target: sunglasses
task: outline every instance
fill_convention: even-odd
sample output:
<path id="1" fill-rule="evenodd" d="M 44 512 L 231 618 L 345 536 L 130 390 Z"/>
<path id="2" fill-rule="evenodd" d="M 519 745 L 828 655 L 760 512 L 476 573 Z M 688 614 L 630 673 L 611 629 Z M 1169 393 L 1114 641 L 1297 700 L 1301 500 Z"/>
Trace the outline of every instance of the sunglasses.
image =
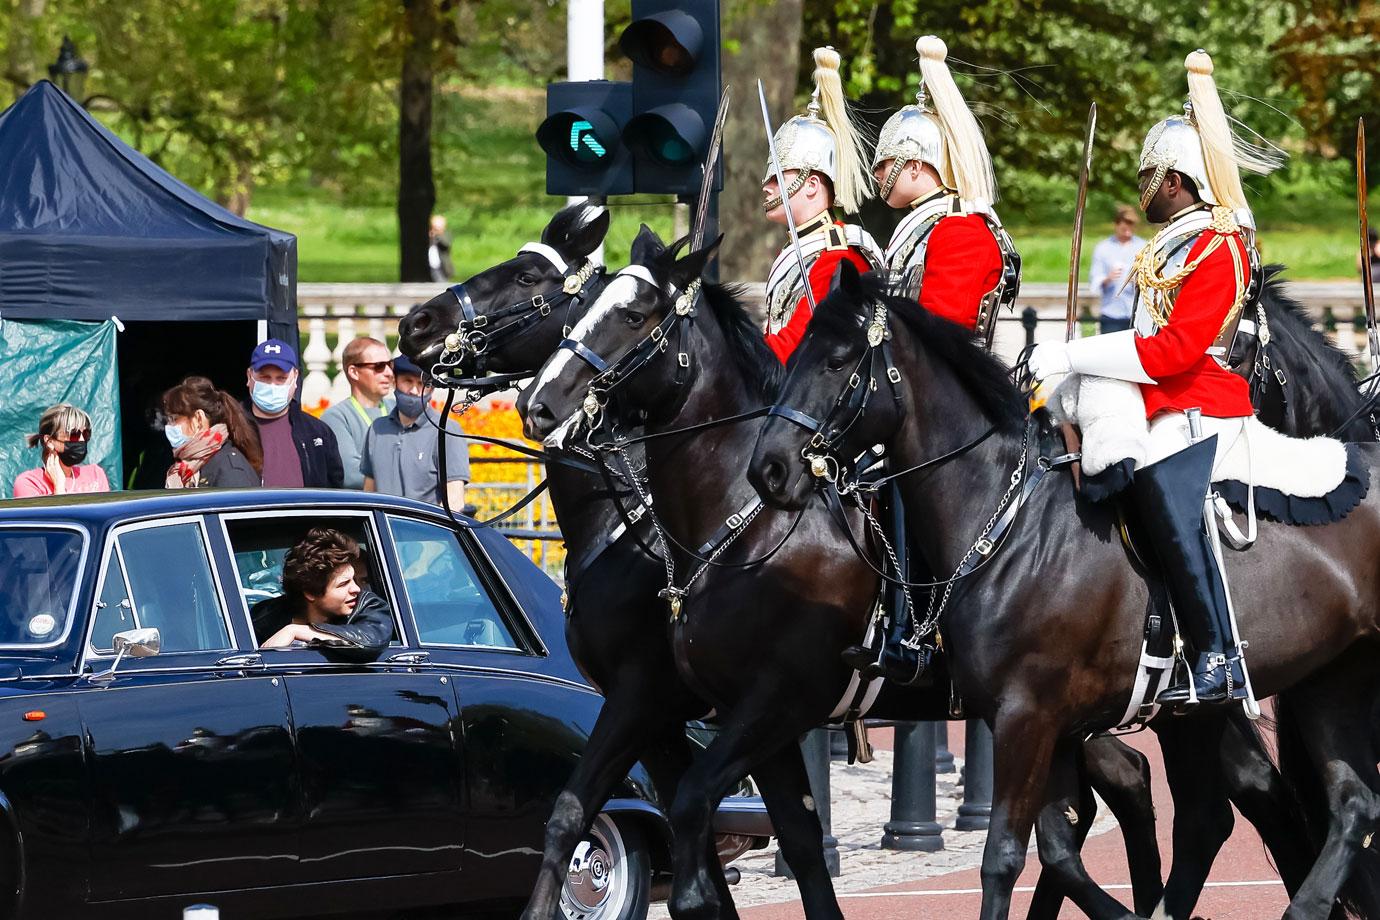
<path id="1" fill-rule="evenodd" d="M 60 436 L 63 432 L 56 432 L 51 436 L 56 439 L 70 441 L 89 441 L 91 437 L 91 428 L 84 428 L 82 429 L 71 429 L 66 432 L 67 436 L 64 440 Z"/>
<path id="2" fill-rule="evenodd" d="M 384 369 L 392 366 L 392 361 L 380 361 L 376 362 L 357 362 L 352 366 L 363 368 L 367 368 L 376 373 L 382 373 Z"/>

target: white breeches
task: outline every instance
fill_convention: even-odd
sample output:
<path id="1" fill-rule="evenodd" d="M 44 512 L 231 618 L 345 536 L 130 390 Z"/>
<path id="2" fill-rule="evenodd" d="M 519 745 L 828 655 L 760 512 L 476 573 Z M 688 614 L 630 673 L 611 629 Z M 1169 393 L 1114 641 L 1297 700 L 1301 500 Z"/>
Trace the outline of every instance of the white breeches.
<path id="1" fill-rule="evenodd" d="M 1149 442 L 1145 465 L 1164 459 L 1191 444 L 1188 420 L 1184 413 L 1177 411 L 1164 411 L 1156 415 L 1149 425 Z M 1216 434 L 1218 438 L 1216 449 L 1214 468 L 1218 466 L 1237 441 L 1244 436 L 1246 417 L 1219 418 L 1203 415 L 1201 419 L 1203 436 L 1208 437 Z"/>

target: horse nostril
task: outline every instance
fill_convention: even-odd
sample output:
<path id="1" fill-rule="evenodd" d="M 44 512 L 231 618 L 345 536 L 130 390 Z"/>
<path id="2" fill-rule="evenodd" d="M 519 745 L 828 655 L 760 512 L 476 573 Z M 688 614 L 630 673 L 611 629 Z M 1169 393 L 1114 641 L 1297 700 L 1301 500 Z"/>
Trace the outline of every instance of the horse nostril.
<path id="1" fill-rule="evenodd" d="M 527 414 L 530 419 L 537 423 L 545 425 L 555 421 L 554 415 L 547 405 L 541 402 L 537 402 L 530 404 L 527 408 Z"/>
<path id="2" fill-rule="evenodd" d="M 426 312 L 421 312 L 408 316 L 405 320 L 408 324 L 408 331 L 414 334 L 423 334 L 428 331 L 431 325 L 431 319 Z"/>
<path id="3" fill-rule="evenodd" d="M 784 464 L 777 460 L 771 460 L 766 466 L 764 473 L 764 480 L 770 491 L 775 492 L 780 492 L 784 486 L 786 478 L 786 470 Z"/>

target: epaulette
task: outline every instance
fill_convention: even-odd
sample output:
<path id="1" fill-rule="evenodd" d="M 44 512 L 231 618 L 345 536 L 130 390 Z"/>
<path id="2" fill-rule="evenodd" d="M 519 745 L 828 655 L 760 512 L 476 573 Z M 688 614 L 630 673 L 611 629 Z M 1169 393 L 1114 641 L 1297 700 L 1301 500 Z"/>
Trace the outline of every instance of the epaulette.
<path id="1" fill-rule="evenodd" d="M 826 245 L 826 250 L 837 250 L 848 249 L 849 245 L 845 231 L 845 227 L 837 224 L 831 224 L 827 229 L 827 234 L 828 242 Z"/>

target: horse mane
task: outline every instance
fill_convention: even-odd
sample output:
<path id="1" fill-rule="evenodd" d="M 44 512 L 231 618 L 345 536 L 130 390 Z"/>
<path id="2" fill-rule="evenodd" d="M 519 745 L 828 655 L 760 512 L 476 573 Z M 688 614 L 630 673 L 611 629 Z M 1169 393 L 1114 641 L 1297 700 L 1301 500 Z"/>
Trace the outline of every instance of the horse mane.
<path id="1" fill-rule="evenodd" d="M 743 376 L 750 390 L 765 399 L 774 399 L 784 375 L 784 367 L 766 344 L 761 331 L 752 319 L 743 304 L 745 289 L 738 284 L 720 285 L 706 283 L 702 288 L 705 302 L 713 313 L 725 338 L 729 355 Z"/>
<path id="2" fill-rule="evenodd" d="M 913 300 L 889 293 L 885 279 L 873 273 L 862 277 L 868 304 L 885 306 L 892 317 L 908 328 L 927 355 L 945 365 L 972 396 L 985 416 L 1001 430 L 1018 433 L 1028 416 L 1027 401 L 1011 381 L 1009 368 L 997 357 L 981 346 L 971 330 L 933 314 Z M 810 322 L 821 326 L 821 330 L 844 337 L 857 336 L 860 330 L 855 313 L 846 302 L 849 295 L 841 286 L 827 296 Z"/>

